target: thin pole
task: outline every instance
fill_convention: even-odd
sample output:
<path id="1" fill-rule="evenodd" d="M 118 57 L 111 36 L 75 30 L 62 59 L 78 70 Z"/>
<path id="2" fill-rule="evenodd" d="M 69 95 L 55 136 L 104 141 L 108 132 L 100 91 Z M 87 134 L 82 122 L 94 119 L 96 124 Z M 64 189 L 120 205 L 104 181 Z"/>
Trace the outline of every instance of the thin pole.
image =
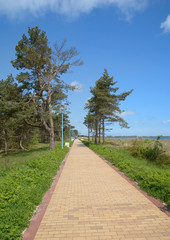
<path id="1" fill-rule="evenodd" d="M 71 146 L 71 124 L 69 127 L 69 146 Z"/>
<path id="2" fill-rule="evenodd" d="M 63 111 L 62 113 L 62 150 L 63 148 Z"/>

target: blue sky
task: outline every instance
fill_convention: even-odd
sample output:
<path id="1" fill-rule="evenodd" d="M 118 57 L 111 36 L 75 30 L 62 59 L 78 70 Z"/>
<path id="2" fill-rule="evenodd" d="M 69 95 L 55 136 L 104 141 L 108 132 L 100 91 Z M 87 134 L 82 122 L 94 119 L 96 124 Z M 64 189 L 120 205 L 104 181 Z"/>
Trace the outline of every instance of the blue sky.
<path id="1" fill-rule="evenodd" d="M 70 84 L 79 83 L 82 88 L 81 91 L 74 91 L 69 94 L 71 123 L 78 129 L 80 134 L 87 134 L 87 130 L 83 123 L 86 113 L 84 109 L 85 104 L 90 95 L 90 86 L 94 86 L 96 80 L 98 80 L 106 67 L 111 76 L 113 75 L 121 92 L 134 89 L 133 93 L 121 105 L 121 109 L 125 111 L 122 117 L 129 123 L 130 129 L 122 129 L 116 124 L 112 125 L 112 130 L 107 134 L 112 135 L 170 135 L 170 29 L 170 0 L 165 0 L 70 0 L 0 0 L 0 27 L 1 31 L 0 44 L 0 78 L 5 79 L 7 75 L 11 73 L 15 76 L 18 73 L 13 68 L 10 61 L 15 58 L 15 46 L 20 39 L 23 33 L 27 33 L 28 27 L 38 26 L 45 31 L 52 46 L 56 41 L 60 43 L 65 37 L 69 46 L 76 46 L 84 63 L 83 66 L 73 68 L 73 73 L 64 75 L 64 80 Z"/>

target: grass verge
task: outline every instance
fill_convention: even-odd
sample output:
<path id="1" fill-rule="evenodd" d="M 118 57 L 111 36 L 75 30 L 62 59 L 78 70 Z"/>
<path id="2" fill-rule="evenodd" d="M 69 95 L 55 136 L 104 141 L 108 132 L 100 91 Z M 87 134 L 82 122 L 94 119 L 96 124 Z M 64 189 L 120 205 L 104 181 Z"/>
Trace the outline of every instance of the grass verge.
<path id="1" fill-rule="evenodd" d="M 161 166 L 160 164 L 156 163 L 150 162 L 142 158 L 135 158 L 132 156 L 130 154 L 127 150 L 110 147 L 103 145 L 95 145 L 94 143 L 90 143 L 86 141 L 83 141 L 84 144 L 103 157 L 115 166 L 127 176 L 132 180 L 137 182 L 141 189 L 145 191 L 150 195 L 166 203 L 169 209 L 170 209 L 170 168 L 167 166 Z"/>
<path id="2" fill-rule="evenodd" d="M 7 240 L 17 240 L 21 239 L 22 232 L 29 224 L 29 220 L 30 220 L 37 205 L 39 205 L 45 192 L 48 190 L 58 170 L 61 163 L 69 150 L 66 146 L 61 151 L 61 147 L 59 144 L 54 151 L 49 152 L 44 155 L 28 161 L 20 166 L 20 168 L 16 168 L 8 170 L 7 173 L 2 176 L 0 180 L 0 220 L 1 218 L 0 227 L 0 239 Z"/>

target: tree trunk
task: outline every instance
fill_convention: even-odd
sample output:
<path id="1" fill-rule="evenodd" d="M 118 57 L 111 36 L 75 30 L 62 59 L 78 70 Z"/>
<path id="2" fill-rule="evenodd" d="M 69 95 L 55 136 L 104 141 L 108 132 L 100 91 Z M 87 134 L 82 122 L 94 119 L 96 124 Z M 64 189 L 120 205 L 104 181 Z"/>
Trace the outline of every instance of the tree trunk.
<path id="1" fill-rule="evenodd" d="M 99 145 L 101 142 L 101 125 L 99 123 Z"/>
<path id="2" fill-rule="evenodd" d="M 88 125 L 88 140 L 90 143 L 90 129 Z"/>
<path id="3" fill-rule="evenodd" d="M 7 154 L 8 150 L 7 136 L 5 129 L 3 129 L 3 133 L 4 143 L 5 147 L 4 145 L 5 149 L 5 154 Z"/>
<path id="4" fill-rule="evenodd" d="M 51 131 L 50 134 L 50 151 L 54 150 L 55 148 L 55 142 L 54 131 Z"/>
<path id="5" fill-rule="evenodd" d="M 24 137 L 20 136 L 20 147 L 22 150 L 26 150 L 25 149 L 22 144 L 23 144 L 23 138 Z"/>
<path id="6" fill-rule="evenodd" d="M 95 130 L 95 144 L 98 144 L 98 121 L 96 119 Z"/>
<path id="7" fill-rule="evenodd" d="M 49 122 L 50 128 L 48 125 L 43 116 L 43 110 L 41 110 L 40 115 L 41 120 L 46 130 L 48 131 L 50 139 L 50 151 L 54 150 L 55 148 L 55 138 L 54 129 L 54 125 L 52 115 L 52 108 L 50 103 L 49 106 Z"/>
<path id="8" fill-rule="evenodd" d="M 54 127 L 53 120 L 51 116 L 50 115 L 50 120 L 49 118 L 50 124 L 50 151 L 55 149 L 55 140 Z"/>
<path id="9" fill-rule="evenodd" d="M 104 118 L 103 121 L 103 145 L 105 142 L 105 129 Z"/>

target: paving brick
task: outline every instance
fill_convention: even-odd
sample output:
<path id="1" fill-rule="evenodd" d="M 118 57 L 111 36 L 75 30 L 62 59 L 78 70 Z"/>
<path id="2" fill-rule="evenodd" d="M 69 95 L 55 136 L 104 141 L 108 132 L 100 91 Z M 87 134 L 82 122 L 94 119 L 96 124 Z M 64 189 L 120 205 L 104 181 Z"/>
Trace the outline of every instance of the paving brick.
<path id="1" fill-rule="evenodd" d="M 73 145 L 50 201 L 35 237 L 34 240 L 43 240 L 47 239 L 58 240 L 83 240 L 87 240 L 132 239 L 148 240 L 155 239 L 169 239 L 170 225 L 170 218 L 162 212 L 150 201 L 125 179 L 107 164 L 92 151 L 83 145 L 80 141 L 76 140 Z"/>

